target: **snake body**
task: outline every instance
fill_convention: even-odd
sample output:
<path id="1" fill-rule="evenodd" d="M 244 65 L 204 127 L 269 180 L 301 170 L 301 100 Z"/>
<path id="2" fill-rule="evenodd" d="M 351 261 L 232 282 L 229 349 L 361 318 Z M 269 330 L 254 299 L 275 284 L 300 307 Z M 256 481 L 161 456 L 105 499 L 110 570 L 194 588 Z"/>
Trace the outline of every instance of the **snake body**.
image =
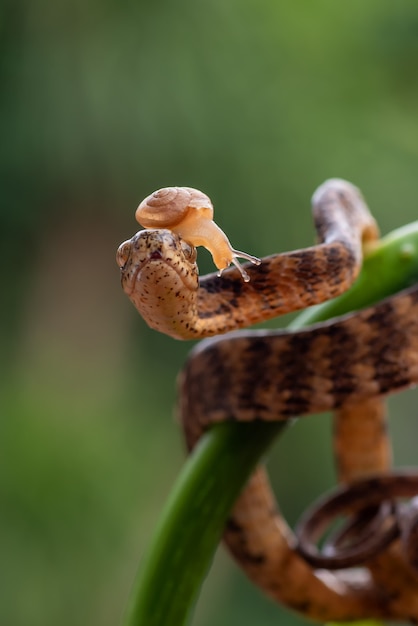
<path id="1" fill-rule="evenodd" d="M 331 181 L 318 189 L 313 199 L 313 213 L 315 225 L 321 244 L 301 250 L 265 257 L 260 265 L 245 267 L 251 281 L 244 283 L 238 269 L 224 270 L 221 281 L 215 273 L 199 279 L 194 255 L 191 261 L 190 247 L 181 240 L 179 236 L 166 229 L 151 229 L 140 231 L 130 240 L 121 245 L 118 254 L 123 288 L 149 325 L 178 339 L 194 339 L 222 334 L 333 298 L 346 290 L 357 276 L 362 261 L 362 245 L 372 242 L 378 235 L 377 226 L 357 189 L 350 184 L 350 194 L 346 193 L 348 184 L 341 181 Z"/>
<path id="2" fill-rule="evenodd" d="M 212 424 L 230 419 L 240 421 L 288 419 L 293 416 L 332 410 L 401 389 L 418 380 L 418 291 L 415 287 L 372 308 L 343 318 L 337 322 L 323 323 L 300 332 L 273 331 L 250 331 L 231 336 L 203 342 L 194 350 L 184 372 L 180 394 L 182 420 L 190 446 L 200 434 L 200 430 Z M 205 379 L 211 384 L 201 385 Z M 225 394 L 225 386 L 230 392 Z"/>
<path id="3" fill-rule="evenodd" d="M 337 437 L 337 445 L 346 449 L 340 458 L 353 465 L 353 457 L 359 446 L 370 445 L 361 459 L 369 459 L 366 470 L 357 457 L 353 466 L 362 470 L 361 474 L 384 469 L 390 457 L 379 403 L 369 400 L 418 382 L 418 290 L 413 288 L 370 309 L 346 317 L 338 322 L 321 324 L 308 330 L 295 333 L 254 331 L 216 341 L 204 342 L 194 351 L 183 373 L 180 394 L 180 412 L 189 447 L 193 446 L 203 431 L 212 424 L 230 419 L 239 421 L 288 419 L 296 415 L 304 415 L 338 409 L 340 428 L 344 428 L 344 421 L 351 408 L 355 410 L 356 420 L 344 435 Z M 231 551 L 252 580 L 276 599 L 319 620 L 357 619 L 366 615 L 399 617 L 379 594 L 359 595 L 355 586 L 337 590 L 333 586 L 342 582 L 336 574 L 332 585 L 295 555 L 295 540 L 277 508 L 264 471 L 260 467 L 248 484 L 232 511 L 224 538 Z M 412 616 L 418 618 L 418 598 L 410 606 Z M 364 402 L 366 423 L 360 423 L 359 410 Z M 371 426 L 372 436 L 363 441 L 363 434 Z M 232 393 L 225 394 L 225 385 Z M 350 479 L 356 472 L 348 472 Z M 406 586 L 401 591 L 404 597 Z"/>
<path id="4" fill-rule="evenodd" d="M 188 448 L 192 449 L 204 431 L 216 423 L 227 421 L 280 420 L 332 410 L 335 422 L 335 448 L 340 480 L 345 482 L 389 469 L 390 459 L 383 396 L 418 382 L 418 289 L 416 285 L 370 308 L 298 332 L 250 330 L 204 340 L 193 349 L 179 382 L 179 412 Z M 247 268 L 251 281 L 244 285 L 237 269 L 226 270 L 221 279 L 211 275 L 198 281 L 193 259 L 184 258 L 184 245 L 176 235 L 164 230 L 141 231 L 119 251 L 123 288 L 151 326 L 180 339 L 216 335 L 333 298 L 348 288 L 360 270 L 363 248 L 377 237 L 377 227 L 357 189 L 345 181 L 330 180 L 320 187 L 313 198 L 314 219 L 319 241 L 318 246 L 263 259 L 260 266 Z M 397 545 L 382 555 L 371 559 L 359 570 L 331 572 L 314 568 L 298 553 L 296 539 L 280 513 L 263 467 L 257 467 L 233 508 L 224 535 L 225 542 L 248 576 L 272 597 L 315 620 L 353 620 L 371 616 L 418 621 L 417 578 L 404 564 Z"/>

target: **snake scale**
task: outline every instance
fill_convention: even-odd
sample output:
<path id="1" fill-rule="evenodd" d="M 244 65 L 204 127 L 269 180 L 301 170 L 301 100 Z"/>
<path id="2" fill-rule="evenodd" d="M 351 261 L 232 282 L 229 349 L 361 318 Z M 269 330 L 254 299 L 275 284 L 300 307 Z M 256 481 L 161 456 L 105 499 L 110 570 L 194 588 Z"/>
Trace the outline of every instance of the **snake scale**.
<path id="1" fill-rule="evenodd" d="M 118 256 L 123 288 L 149 325 L 174 337 L 185 339 L 211 337 L 199 343 L 193 350 L 179 379 L 179 412 L 188 448 L 192 449 L 205 430 L 222 421 L 283 420 L 324 411 L 334 411 L 334 446 L 340 482 L 345 483 L 389 470 L 391 459 L 390 443 L 387 437 L 384 396 L 418 382 L 418 286 L 412 287 L 372 307 L 296 332 L 285 331 L 248 330 L 212 337 L 333 298 L 347 289 L 358 275 L 365 246 L 372 246 L 378 235 L 377 227 L 357 187 L 335 178 L 324 183 L 313 196 L 313 215 L 319 243 L 309 248 L 265 257 L 259 265 L 246 267 L 250 281 L 245 283 L 238 268 L 224 270 L 221 277 L 211 275 L 198 279 L 193 241 L 185 242 L 179 234 L 163 228 L 144 229 L 119 247 Z M 417 574 L 404 563 L 398 541 L 383 553 L 370 558 L 361 568 L 332 571 L 313 567 L 298 551 L 296 537 L 287 525 L 272 494 L 266 471 L 258 466 L 232 509 L 224 534 L 226 545 L 249 577 L 272 598 L 316 621 L 351 620 L 369 617 L 418 621 Z M 379 496 L 379 482 L 374 491 Z"/>

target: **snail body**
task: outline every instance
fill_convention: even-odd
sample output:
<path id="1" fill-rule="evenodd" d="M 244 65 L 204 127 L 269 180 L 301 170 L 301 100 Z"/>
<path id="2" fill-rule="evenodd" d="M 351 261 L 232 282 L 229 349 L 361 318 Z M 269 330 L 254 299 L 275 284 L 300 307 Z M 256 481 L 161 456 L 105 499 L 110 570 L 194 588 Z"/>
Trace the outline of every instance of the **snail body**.
<path id="1" fill-rule="evenodd" d="M 142 201 L 136 211 L 135 216 L 140 225 L 147 229 L 158 228 L 156 229 L 166 228 L 177 234 L 188 243 L 194 246 L 203 246 L 211 253 L 214 262 L 219 271 L 219 275 L 232 263 L 238 268 L 244 280 L 248 282 L 250 277 L 238 261 L 238 257 L 248 260 L 257 265 L 261 261 L 256 257 L 234 249 L 225 234 L 213 220 L 213 206 L 209 197 L 197 189 L 186 187 L 168 187 L 157 190 Z"/>

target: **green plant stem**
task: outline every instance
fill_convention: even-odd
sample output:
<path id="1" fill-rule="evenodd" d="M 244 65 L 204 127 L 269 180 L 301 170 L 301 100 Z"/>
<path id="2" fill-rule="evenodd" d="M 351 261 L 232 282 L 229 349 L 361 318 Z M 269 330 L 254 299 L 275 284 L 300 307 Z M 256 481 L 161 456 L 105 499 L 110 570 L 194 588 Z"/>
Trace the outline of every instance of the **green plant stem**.
<path id="1" fill-rule="evenodd" d="M 279 433 L 285 430 L 286 422 L 268 423 L 254 422 L 249 424 L 227 423 L 215 427 L 206 433 L 186 462 L 167 502 L 138 575 L 123 626 L 184 626 L 189 620 L 202 583 L 217 547 L 229 511 L 255 465 Z M 289 327 L 295 329 L 370 305 L 418 281 L 418 222 L 388 234 L 368 255 L 359 278 L 347 293 L 334 300 L 301 313 Z"/>
<path id="2" fill-rule="evenodd" d="M 151 547 L 142 567 L 133 596 L 133 601 L 126 624 L 138 626 L 180 626 L 185 622 L 221 537 L 222 530 L 227 513 L 255 464 L 279 430 L 285 427 L 285 421 L 280 424 L 271 424 L 259 433 L 255 443 L 252 439 L 252 430 L 249 424 L 244 424 L 244 428 L 238 430 L 230 423 L 214 428 L 209 437 L 203 437 L 186 463 L 178 478 L 169 498 L 159 524 L 155 532 Z M 227 489 L 221 489 L 222 484 L 227 484 Z M 242 471 L 236 471 L 237 464 Z"/>

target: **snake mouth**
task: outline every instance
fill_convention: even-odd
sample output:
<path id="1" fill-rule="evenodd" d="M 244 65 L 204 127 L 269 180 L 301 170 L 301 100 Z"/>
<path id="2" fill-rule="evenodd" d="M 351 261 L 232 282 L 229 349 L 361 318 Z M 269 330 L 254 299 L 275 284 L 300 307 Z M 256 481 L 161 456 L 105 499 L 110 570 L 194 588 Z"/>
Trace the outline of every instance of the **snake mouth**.
<path id="1" fill-rule="evenodd" d="M 163 260 L 163 256 L 161 252 L 158 250 L 153 250 L 148 256 L 147 261 L 154 260 Z"/>

